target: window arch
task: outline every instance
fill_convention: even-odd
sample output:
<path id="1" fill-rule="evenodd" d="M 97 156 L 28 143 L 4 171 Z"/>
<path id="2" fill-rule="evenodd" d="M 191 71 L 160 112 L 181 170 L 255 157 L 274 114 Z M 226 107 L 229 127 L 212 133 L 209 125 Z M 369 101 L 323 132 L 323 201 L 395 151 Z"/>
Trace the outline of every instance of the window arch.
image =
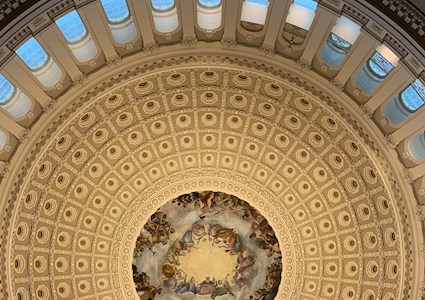
<path id="1" fill-rule="evenodd" d="M 74 10 L 61 17 L 55 21 L 64 36 L 67 41 L 71 43 L 80 41 L 84 38 L 87 33 L 87 31 L 80 17 L 76 11 Z"/>
<path id="2" fill-rule="evenodd" d="M 389 122 L 396 125 L 401 123 L 412 114 L 424 105 L 425 101 L 425 87 L 423 83 L 418 79 L 417 79 L 392 100 L 384 107 L 384 112 L 385 116 Z"/>
<path id="3" fill-rule="evenodd" d="M 15 89 L 14 87 L 4 76 L 0 74 L 0 105 L 5 103 L 12 98 L 13 94 L 15 93 Z"/>
<path id="4" fill-rule="evenodd" d="M 241 26 L 245 29 L 251 31 L 257 32 L 262 30 L 265 24 L 268 12 L 269 0 L 245 0 L 242 5 L 241 20 Z"/>
<path id="5" fill-rule="evenodd" d="M 300 45 L 304 42 L 315 16 L 315 12 L 317 8 L 317 2 L 312 0 L 295 0 L 290 6 L 285 22 L 284 28 L 282 34 L 283 38 L 292 45 Z"/>
<path id="6" fill-rule="evenodd" d="M 68 46 L 71 50 L 76 59 L 81 62 L 85 62 L 89 61 L 95 57 L 98 53 L 98 49 L 92 38 L 88 32 L 79 15 L 76 10 L 74 10 L 69 13 L 63 16 L 56 20 L 56 23 L 63 35 L 65 39 L 68 43 Z"/>
<path id="7" fill-rule="evenodd" d="M 63 75 L 62 71 L 56 63 L 46 52 L 35 38 L 32 37 L 28 40 L 17 49 L 16 53 L 23 61 L 28 67 L 32 73 L 37 79 L 44 87 L 49 88 L 53 87 L 61 81 Z"/>
<path id="8" fill-rule="evenodd" d="M 47 62 L 49 57 L 45 51 L 38 42 L 35 38 L 32 37 L 16 50 L 16 52 L 18 55 L 25 63 L 31 70 L 35 70 L 39 69 L 44 66 Z"/>
<path id="9" fill-rule="evenodd" d="M 108 20 L 111 23 L 119 23 L 125 20 L 130 17 L 130 15 L 126 1 L 127 0 L 100 0 Z"/>
<path id="10" fill-rule="evenodd" d="M 22 118 L 28 113 L 32 106 L 32 102 L 19 88 L 15 88 L 4 76 L 0 74 L 0 107 L 7 111 L 10 115 L 16 118 Z"/>
<path id="11" fill-rule="evenodd" d="M 174 0 L 151 0 L 152 7 L 153 9 L 152 14 L 155 28 L 157 32 L 164 33 L 170 33 L 174 31 L 179 27 L 179 23 L 177 9 L 176 5 Z"/>
<path id="12" fill-rule="evenodd" d="M 315 12 L 317 8 L 317 2 L 312 0 L 294 0 L 289 9 L 289 11 L 286 19 L 286 23 L 293 25 L 306 31 L 308 31 L 310 28 L 315 16 Z"/>
<path id="13" fill-rule="evenodd" d="M 342 63 L 351 47 L 355 42 L 360 34 L 361 26 L 355 23 L 346 17 L 342 15 L 337 21 L 336 25 L 332 29 L 330 34 L 327 40 L 324 44 L 319 55 L 326 64 L 331 67 L 337 67 Z"/>
<path id="14" fill-rule="evenodd" d="M 215 7 L 221 4 L 221 0 L 199 0 L 199 4 L 200 4 L 206 7 Z"/>
<path id="15" fill-rule="evenodd" d="M 359 71 L 355 77 L 355 81 L 358 89 L 365 93 L 369 93 L 373 92 L 394 68 L 398 63 L 399 57 L 395 54 L 387 47 L 385 45 L 381 45 L 368 60 Z"/>
<path id="16" fill-rule="evenodd" d="M 407 143 L 407 148 L 409 153 L 412 158 L 418 161 L 420 161 L 425 160 L 425 132 L 423 132 L 410 139 Z"/>
<path id="17" fill-rule="evenodd" d="M 222 22 L 222 9 L 221 0 L 199 0 L 197 7 L 197 22 L 199 27 L 206 30 L 213 30 L 217 29 L 221 26 Z"/>
<path id="18" fill-rule="evenodd" d="M 156 10 L 163 11 L 171 9 L 174 5 L 174 0 L 152 0 L 152 7 Z"/>
<path id="19" fill-rule="evenodd" d="M 137 36 L 137 30 L 133 20 L 130 14 L 126 0 L 100 0 L 109 24 L 108 25 L 114 40 L 118 44 L 127 44 L 133 41 Z"/>

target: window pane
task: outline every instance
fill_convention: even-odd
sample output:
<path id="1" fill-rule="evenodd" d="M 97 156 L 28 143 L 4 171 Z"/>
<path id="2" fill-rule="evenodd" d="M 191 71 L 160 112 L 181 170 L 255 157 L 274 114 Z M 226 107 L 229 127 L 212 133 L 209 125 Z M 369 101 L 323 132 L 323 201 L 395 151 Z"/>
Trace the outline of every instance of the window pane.
<path id="1" fill-rule="evenodd" d="M 369 61 L 369 65 L 372 70 L 379 76 L 385 77 L 393 68 L 393 65 L 378 52 L 375 52 L 374 54 Z"/>
<path id="2" fill-rule="evenodd" d="M 312 11 L 316 11 L 317 7 L 317 2 L 312 0 L 295 0 L 294 3 L 295 4 L 299 6 L 301 6 L 306 8 Z"/>
<path id="3" fill-rule="evenodd" d="M 199 3 L 204 6 L 209 7 L 213 7 L 218 6 L 221 2 L 221 0 L 199 0 Z"/>
<path id="4" fill-rule="evenodd" d="M 40 68 L 46 63 L 48 59 L 48 55 L 35 38 L 32 37 L 20 47 L 15 51 L 18 55 L 26 64 L 29 68 L 34 70 Z"/>
<path id="5" fill-rule="evenodd" d="M 332 38 L 332 36 L 330 36 L 323 46 L 320 53 L 320 56 L 327 65 L 332 67 L 336 67 L 340 65 L 345 58 L 347 49 L 342 48 L 342 47 L 335 42 Z"/>
<path id="6" fill-rule="evenodd" d="M 419 81 L 421 80 L 416 80 L 414 83 L 404 90 L 401 94 L 401 98 L 403 102 L 403 103 L 411 112 L 415 111 L 423 105 L 425 100 L 425 89 L 424 85 Z"/>
<path id="7" fill-rule="evenodd" d="M 408 148 L 410 153 L 413 158 L 417 160 L 421 160 L 425 159 L 425 133 L 421 133 L 413 138 L 408 142 Z"/>
<path id="8" fill-rule="evenodd" d="M 12 96 L 14 92 L 14 88 L 13 86 L 4 76 L 0 75 L 0 104 L 3 103 L 7 102 Z"/>
<path id="9" fill-rule="evenodd" d="M 245 0 L 245 2 L 255 3 L 263 5 L 268 6 L 269 2 L 268 0 Z"/>
<path id="10" fill-rule="evenodd" d="M 425 101 L 425 86 L 418 78 L 412 85 L 418 95 Z"/>
<path id="11" fill-rule="evenodd" d="M 340 37 L 332 33 L 331 32 L 329 39 L 330 42 L 338 48 L 344 50 L 344 51 L 348 51 L 350 49 L 351 45 L 351 44 L 344 40 Z"/>
<path id="12" fill-rule="evenodd" d="M 159 10 L 167 10 L 173 7 L 174 5 L 174 0 L 152 0 L 152 5 L 154 9 Z"/>
<path id="13" fill-rule="evenodd" d="M 86 29 L 78 13 L 75 10 L 71 12 L 56 20 L 56 23 L 63 34 L 65 38 L 68 42 L 75 42 L 81 40 L 86 34 Z"/>
<path id="14" fill-rule="evenodd" d="M 122 21 L 129 17 L 129 12 L 126 0 L 101 0 L 101 3 L 104 9 L 106 15 L 109 21 L 113 23 L 121 22 Z"/>

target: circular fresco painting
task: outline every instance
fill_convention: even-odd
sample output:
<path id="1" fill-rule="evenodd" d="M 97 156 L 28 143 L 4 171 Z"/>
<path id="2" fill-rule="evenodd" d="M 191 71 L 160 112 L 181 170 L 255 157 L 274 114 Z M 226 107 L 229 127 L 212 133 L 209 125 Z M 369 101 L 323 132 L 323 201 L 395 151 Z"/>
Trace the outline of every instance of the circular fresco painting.
<path id="1" fill-rule="evenodd" d="M 282 266 L 282 257 L 278 241 L 272 228 L 263 216 L 246 202 L 234 196 L 223 193 L 207 191 L 208 192 L 195 192 L 183 195 L 169 202 L 156 211 L 144 225 L 137 240 L 133 261 L 133 277 L 138 295 L 144 300 L 155 299 L 244 299 L 271 300 L 275 298 L 281 280 Z"/>

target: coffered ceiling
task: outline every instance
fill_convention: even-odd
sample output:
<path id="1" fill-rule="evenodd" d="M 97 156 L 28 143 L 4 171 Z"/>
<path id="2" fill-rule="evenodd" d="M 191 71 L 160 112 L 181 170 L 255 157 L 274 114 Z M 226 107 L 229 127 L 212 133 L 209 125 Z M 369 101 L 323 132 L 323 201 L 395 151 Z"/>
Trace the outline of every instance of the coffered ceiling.
<path id="1" fill-rule="evenodd" d="M 386 119 L 384 106 L 416 79 L 422 80 L 424 64 L 423 40 L 411 38 L 384 15 L 379 20 L 372 17 L 379 12 L 361 2 L 320 1 L 311 29 L 299 46 L 286 41 L 283 30 L 290 1 L 270 2 L 266 23 L 261 30 L 253 33 L 240 25 L 241 1 L 222 1 L 222 24 L 215 30 L 202 30 L 196 20 L 196 1 L 176 1 L 178 28 L 169 34 L 156 31 L 149 1 L 127 1 L 137 32 L 135 40 L 124 45 L 115 42 L 99 1 L 61 1 L 20 19 L 2 45 L 0 73 L 31 100 L 31 107 L 22 118 L 13 117 L 3 105 L 0 112 L 0 129 L 8 136 L 0 153 L 1 279 L 1 299 L 138 299 L 132 276 L 133 251 L 142 226 L 159 207 L 178 196 L 195 191 L 217 191 L 234 195 L 247 202 L 267 218 L 279 241 L 283 266 L 282 279 L 276 299 L 418 299 L 423 296 L 424 267 L 423 238 L 425 165 L 410 152 L 409 141 L 425 129 L 423 106 L 397 126 Z M 341 13 L 361 25 L 361 34 L 340 67 L 330 69 L 320 58 L 320 50 Z M 75 8 L 100 51 L 87 63 L 78 62 L 52 20 Z M 63 72 L 60 83 L 46 89 L 14 52 L 33 35 Z M 356 86 L 355 75 L 382 42 L 402 59 L 373 93 L 364 93 Z"/>

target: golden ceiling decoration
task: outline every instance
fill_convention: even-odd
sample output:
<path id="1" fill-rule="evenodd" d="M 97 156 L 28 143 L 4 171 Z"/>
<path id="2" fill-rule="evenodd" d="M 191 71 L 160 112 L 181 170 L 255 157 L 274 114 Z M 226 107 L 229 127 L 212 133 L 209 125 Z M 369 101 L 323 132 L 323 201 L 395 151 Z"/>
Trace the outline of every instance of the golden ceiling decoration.
<path id="1" fill-rule="evenodd" d="M 283 268 L 282 279 L 276 299 L 400 299 L 404 293 L 408 293 L 411 280 L 410 230 L 400 192 L 384 158 L 358 120 L 323 91 L 301 78 L 271 66 L 229 56 L 191 56 L 162 60 L 158 63 L 129 70 L 93 88 L 84 96 L 77 99 L 48 126 L 24 164 L 9 199 L 8 221 L 4 223 L 11 236 L 8 246 L 7 264 L 11 268 L 2 273 L 2 280 L 8 280 L 17 299 L 138 299 L 132 277 L 132 254 L 139 232 L 150 215 L 166 202 L 185 193 L 212 190 L 232 194 L 246 201 L 265 216 L 275 231 L 281 247 Z"/>

